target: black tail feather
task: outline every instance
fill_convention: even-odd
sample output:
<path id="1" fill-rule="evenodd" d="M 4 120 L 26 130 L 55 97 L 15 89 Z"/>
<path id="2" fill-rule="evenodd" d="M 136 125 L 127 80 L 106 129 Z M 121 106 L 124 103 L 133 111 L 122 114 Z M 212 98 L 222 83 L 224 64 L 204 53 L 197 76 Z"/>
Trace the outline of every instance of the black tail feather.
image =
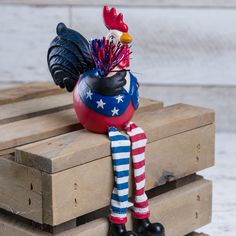
<path id="1" fill-rule="evenodd" d="M 47 57 L 48 67 L 56 85 L 58 85 L 63 88 L 66 87 L 68 91 L 72 91 L 80 75 L 86 71 L 95 67 L 92 57 L 90 53 L 89 44 L 87 40 L 79 33 L 73 30 L 66 27 L 64 23 L 59 23 L 57 27 L 57 36 L 51 43 L 48 52 Z"/>

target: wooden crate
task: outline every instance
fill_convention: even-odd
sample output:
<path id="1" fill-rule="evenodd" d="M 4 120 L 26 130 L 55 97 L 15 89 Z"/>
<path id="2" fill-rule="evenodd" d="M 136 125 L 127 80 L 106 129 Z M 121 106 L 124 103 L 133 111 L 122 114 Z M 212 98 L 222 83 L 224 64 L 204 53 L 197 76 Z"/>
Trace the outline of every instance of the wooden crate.
<path id="1" fill-rule="evenodd" d="M 109 142 L 106 135 L 94 134 L 85 130 L 77 120 L 72 107 L 72 95 L 64 93 L 51 85 L 45 84 L 32 84 L 23 89 L 19 88 L 2 91 L 0 98 L 1 109 L 0 118 L 0 208 L 4 210 L 0 216 L 0 235 L 47 235 L 58 233 L 62 235 L 89 235 L 104 236 L 107 229 L 107 220 L 103 218 L 106 214 L 109 205 L 113 179 Z M 147 190 L 151 197 L 150 204 L 153 213 L 151 218 L 165 224 L 168 236 L 183 236 L 210 222 L 211 216 L 211 201 L 212 189 L 211 182 L 197 177 L 194 173 L 214 165 L 214 112 L 209 109 L 183 104 L 178 104 L 163 108 L 163 102 L 141 99 L 141 105 L 133 120 L 144 129 L 148 137 L 146 161 Z M 98 209 L 105 209 L 98 214 Z M 102 182 L 102 186 L 98 184 Z M 7 212 L 11 212 L 10 216 Z"/>

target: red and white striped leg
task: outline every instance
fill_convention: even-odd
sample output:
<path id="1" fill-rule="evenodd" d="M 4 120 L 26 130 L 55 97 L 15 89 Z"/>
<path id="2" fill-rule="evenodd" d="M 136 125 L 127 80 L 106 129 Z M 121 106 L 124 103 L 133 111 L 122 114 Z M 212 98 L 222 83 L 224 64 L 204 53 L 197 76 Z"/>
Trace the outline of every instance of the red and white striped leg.
<path id="1" fill-rule="evenodd" d="M 149 217 L 150 213 L 148 203 L 148 199 L 145 193 L 145 149 L 147 141 L 147 137 L 142 129 L 132 122 L 131 122 L 127 125 L 126 129 L 127 133 L 129 136 L 131 140 L 131 152 L 133 164 L 134 172 L 134 177 L 136 189 L 135 190 L 135 195 L 133 213 L 133 217 L 137 219 L 145 219 Z"/>

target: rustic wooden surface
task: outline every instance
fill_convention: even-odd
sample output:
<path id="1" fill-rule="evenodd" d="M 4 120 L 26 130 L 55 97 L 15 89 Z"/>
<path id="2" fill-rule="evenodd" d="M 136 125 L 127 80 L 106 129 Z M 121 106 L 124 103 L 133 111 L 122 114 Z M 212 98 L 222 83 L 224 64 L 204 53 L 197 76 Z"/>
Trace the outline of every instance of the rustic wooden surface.
<path id="1" fill-rule="evenodd" d="M 15 86 L 15 87 L 5 89 L 1 89 L 0 98 L 0 105 L 8 104 L 10 103 L 37 98 L 53 95 L 65 93 L 65 91 L 57 87 L 52 83 L 27 83 L 27 84 Z"/>
<path id="2" fill-rule="evenodd" d="M 200 180 L 187 185 L 158 196 L 150 200 L 150 207 L 153 213 L 152 218 L 153 221 L 161 221 L 166 227 L 166 236 L 183 236 L 200 227 L 210 222 L 211 216 L 211 195 L 212 187 L 211 182 L 204 180 Z M 21 236 L 48 236 L 50 234 L 39 231 L 21 223 L 14 221 L 14 219 L 10 219 L 0 214 L 0 228 L 1 236 L 10 236 L 14 235 Z M 85 236 L 104 236 L 107 231 L 107 219 L 99 219 L 68 231 L 60 234 L 60 236 L 78 236 L 76 235 Z"/>
<path id="3" fill-rule="evenodd" d="M 43 174 L 43 186 L 40 172 L 29 167 L 24 166 L 15 162 L 8 158 L 0 157 L 0 164 L 1 175 L 0 182 L 0 189 L 2 193 L 0 199 L 2 208 L 38 222 L 42 222 L 50 224 L 58 224 L 78 216 L 103 207 L 109 204 L 113 178 L 111 164 L 111 157 L 104 158 L 52 175 Z M 146 161 L 147 190 L 166 183 L 209 167 L 214 164 L 214 125 L 210 125 L 176 135 L 152 143 L 147 146 Z M 95 187 L 101 182 L 105 183 L 99 188 Z M 14 198 L 11 197 L 16 188 L 17 190 Z M 90 173 L 94 173 L 92 179 Z M 43 213 L 42 210 L 42 200 L 43 202 Z"/>
<path id="4" fill-rule="evenodd" d="M 21 120 L 2 125 L 0 127 L 0 133 L 2 134 L 0 137 L 0 151 L 2 151 L 2 155 L 6 153 L 2 150 L 6 149 L 6 152 L 12 152 L 12 148 L 17 146 L 36 141 L 44 139 L 66 133 L 74 131 L 82 128 L 81 124 L 79 123 L 73 108 L 66 110 L 49 114 Z M 137 113 L 142 112 L 142 109 L 146 110 L 149 105 L 151 109 L 158 108 L 162 107 L 163 103 L 150 101 L 143 99 L 141 99 L 140 108 Z M 31 111 L 32 111 L 34 107 L 31 107 Z"/>
<path id="5" fill-rule="evenodd" d="M 19 102 L 11 103 L 12 104 L 1 105 L 0 121 L 0 125 L 3 124 L 9 123 L 15 121 L 21 120 L 51 113 L 56 112 L 63 110 L 65 110 L 73 107 L 73 99 L 72 94 L 66 93 L 64 94 L 44 97 L 42 98 L 37 98 Z"/>
<path id="6" fill-rule="evenodd" d="M 196 182 L 166 193 L 162 195 L 156 197 L 150 200 L 150 208 L 152 212 L 151 220 L 155 222 L 157 221 L 163 223 L 166 227 L 166 236 L 182 236 L 192 231 L 197 228 L 202 224 L 204 225 L 210 222 L 211 216 L 211 189 L 212 187 L 210 182 L 205 180 L 201 180 Z M 95 236 L 104 236 L 104 234 L 107 230 L 107 219 L 100 219 L 93 222 L 84 225 L 76 229 L 70 230 L 71 236 L 75 236 L 79 235 L 83 236 L 88 235 Z M 201 201 L 198 201 L 198 196 L 200 196 Z M 197 214 L 197 212 L 201 212 L 201 214 Z M 185 209 L 183 212 L 183 208 Z"/>
<path id="7" fill-rule="evenodd" d="M 17 162 L 34 167 L 47 172 L 52 173 L 97 159 L 110 155 L 110 150 L 109 141 L 106 136 L 89 132 L 85 130 L 82 130 L 56 137 L 51 139 L 21 147 L 16 149 L 16 158 Z M 212 110 L 183 104 L 178 104 L 172 106 L 166 107 L 162 109 L 153 111 L 148 111 L 136 114 L 133 120 L 141 127 L 142 127 L 147 134 L 148 138 L 148 142 L 152 142 L 183 132 L 213 123 L 214 121 L 214 113 Z M 4 140 L 3 138 L 2 145 L 10 143 Z M 40 126 L 41 132 L 42 134 L 42 129 Z"/>
<path id="8" fill-rule="evenodd" d="M 20 215 L 26 218 L 34 220 L 40 223 L 43 223 L 42 212 L 42 192 L 41 173 L 34 169 L 18 164 L 11 160 L 8 155 L 8 157 L 1 157 L 0 160 L 0 208 L 4 209 L 8 211 L 17 215 Z"/>
<path id="9" fill-rule="evenodd" d="M 113 181 L 113 174 L 110 156 L 63 171 L 51 175 L 43 173 L 43 201 L 44 217 L 45 223 L 52 225 L 57 225 L 63 222 L 88 213 L 109 205 L 110 201 L 110 195 L 112 191 Z M 153 142 L 147 146 L 146 155 L 146 191 L 155 187 L 191 174 L 214 165 L 214 126 L 210 125 L 201 128 L 186 132 Z M 130 178 L 130 187 L 133 183 L 132 178 Z"/>

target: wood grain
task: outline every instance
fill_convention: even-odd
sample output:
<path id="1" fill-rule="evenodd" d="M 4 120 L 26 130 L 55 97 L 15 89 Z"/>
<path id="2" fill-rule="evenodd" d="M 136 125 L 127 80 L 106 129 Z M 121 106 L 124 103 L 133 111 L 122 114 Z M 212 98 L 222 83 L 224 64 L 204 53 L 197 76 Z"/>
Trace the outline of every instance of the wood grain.
<path id="1" fill-rule="evenodd" d="M 13 213 L 38 222 L 43 224 L 42 211 L 42 192 L 41 173 L 35 169 L 21 165 L 13 161 L 8 157 L 1 157 L 0 160 L 0 208 L 4 209 Z"/>
<path id="2" fill-rule="evenodd" d="M 200 227 L 209 223 L 211 219 L 212 189 L 212 185 L 210 181 L 204 180 L 200 180 L 158 196 L 150 200 L 150 206 L 152 213 L 151 220 L 160 222 L 164 224 L 166 228 L 166 236 L 182 236 L 187 234 Z M 40 231 L 17 221 L 0 214 L 0 228 L 1 236 L 49 236 L 50 234 Z M 99 219 L 59 234 L 59 236 L 102 236 L 106 235 L 108 225 L 106 219 Z"/>
<path id="3" fill-rule="evenodd" d="M 61 223 L 96 210 L 109 205 L 113 182 L 113 175 L 111 157 L 109 156 L 104 158 L 94 161 L 54 174 L 49 174 L 43 173 L 43 195 L 44 223 L 52 225 L 57 225 Z M 153 142 L 148 144 L 146 152 L 146 190 L 148 190 L 174 180 L 194 173 L 201 170 L 209 167 L 214 164 L 214 125 L 210 125 L 205 127 L 200 128 L 186 132 Z M 131 177 L 130 179 L 130 186 L 133 185 Z M 129 194 L 132 195 L 132 190 Z"/>
<path id="4" fill-rule="evenodd" d="M 27 119 L 14 122 L 6 124 L 0 126 L 0 134 L 1 132 L 0 141 L 0 150 L 9 149 L 13 148 L 17 146 L 33 142 L 66 133 L 74 131 L 82 128 L 82 126 L 79 122 L 73 109 L 67 109 L 69 110 L 62 111 Z M 157 101 L 152 101 L 141 99 L 140 106 L 138 113 L 146 110 L 150 104 L 150 109 L 158 109 L 162 107 L 164 103 Z M 5 154 L 7 152 L 1 151 Z"/>
<path id="5" fill-rule="evenodd" d="M 208 224 L 211 220 L 211 215 L 212 187 L 211 182 L 204 180 L 200 180 L 196 182 L 189 184 L 185 186 L 161 195 L 154 198 L 150 200 L 150 207 L 152 214 L 150 219 L 154 222 L 160 222 L 164 224 L 166 228 L 166 236 L 182 236 L 198 228 L 202 225 Z M 93 222 L 86 224 L 77 229 L 71 230 L 71 236 L 75 236 L 79 235 L 83 236 L 87 235 L 94 236 L 103 236 L 107 230 L 107 221 L 104 219 L 100 219 Z M 200 201 L 197 200 L 200 195 Z M 200 214 L 195 214 L 198 212 Z"/>
<path id="6" fill-rule="evenodd" d="M 37 98 L 48 96 L 52 95 L 65 93 L 65 91 L 61 89 L 60 89 L 52 83 L 30 83 L 26 84 L 17 86 L 11 88 L 3 89 L 0 92 L 0 105 L 7 104 L 15 102 Z M 0 115 L 3 115 L 2 110 Z"/>
<path id="7" fill-rule="evenodd" d="M 102 135 L 89 132 L 85 130 L 81 130 L 67 134 L 25 146 L 16 149 L 16 158 L 17 162 L 34 167 L 49 173 L 54 173 L 74 166 L 79 165 L 110 155 L 110 144 L 106 135 Z M 143 128 L 147 135 L 149 142 L 153 142 L 161 139 L 167 137 L 206 125 L 210 124 L 214 122 L 214 114 L 213 110 L 182 104 L 179 104 L 171 106 L 158 110 L 151 110 L 136 114 L 133 121 Z"/>
<path id="8" fill-rule="evenodd" d="M 41 98 L 37 98 L 19 102 L 18 102 L 0 106 L 1 111 L 0 116 L 0 125 L 3 124 L 9 123 L 15 121 L 21 120 L 34 117 L 51 113 L 56 112 L 63 110 L 68 109 L 73 107 L 73 99 L 72 94 L 67 93 L 65 94 L 64 94 L 49 96 Z"/>

